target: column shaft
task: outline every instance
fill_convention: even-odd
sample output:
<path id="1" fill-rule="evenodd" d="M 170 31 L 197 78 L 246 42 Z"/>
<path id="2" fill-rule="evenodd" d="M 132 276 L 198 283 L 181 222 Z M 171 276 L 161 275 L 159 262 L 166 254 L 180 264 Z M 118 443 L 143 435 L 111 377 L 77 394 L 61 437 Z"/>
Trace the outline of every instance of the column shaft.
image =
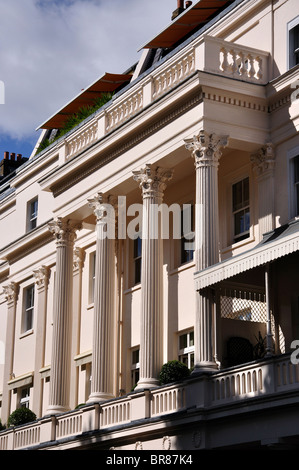
<path id="1" fill-rule="evenodd" d="M 115 221 L 114 216 L 115 214 L 113 206 L 106 201 L 102 194 L 98 194 L 94 199 L 88 201 L 93 208 L 97 218 L 96 262 L 95 271 L 94 306 L 94 315 L 93 338 L 91 394 L 88 402 L 102 401 L 113 397 L 114 345 L 114 339 L 113 335 L 114 327 L 115 266 L 115 231 L 113 228 Z"/>
<path id="2" fill-rule="evenodd" d="M 142 190 L 143 202 L 142 237 L 142 260 L 141 283 L 141 319 L 140 342 L 140 379 L 137 385 L 137 389 L 154 387 L 159 384 L 158 376 L 163 362 L 163 242 L 161 238 L 161 222 L 158 218 L 158 207 L 162 203 L 166 182 L 170 180 L 172 176 L 172 171 L 158 168 L 154 172 L 148 164 L 146 168 L 134 173 L 134 179 L 140 182 L 140 186 Z"/>
<path id="3" fill-rule="evenodd" d="M 218 262 L 219 260 L 219 225 L 218 202 L 218 170 L 219 160 L 221 156 L 220 148 L 227 145 L 227 136 L 208 135 L 202 130 L 199 135 L 185 141 L 187 150 L 190 150 L 195 160 L 196 176 L 196 208 L 195 231 L 195 256 L 196 270 L 200 271 Z M 194 331 L 195 351 L 195 366 L 194 373 L 203 370 L 216 368 L 213 340 L 215 336 L 214 327 L 215 300 L 213 291 L 207 288 L 197 294 L 196 300 L 195 327 Z"/>
<path id="4" fill-rule="evenodd" d="M 72 308 L 73 278 L 73 249 L 75 237 L 75 230 L 80 227 L 72 225 L 69 221 L 65 222 L 59 219 L 49 224 L 49 228 L 56 237 L 56 272 L 55 289 L 53 311 L 53 337 L 51 367 L 50 394 L 48 412 L 53 414 L 63 412 L 69 410 L 70 404 L 70 367 Z"/>

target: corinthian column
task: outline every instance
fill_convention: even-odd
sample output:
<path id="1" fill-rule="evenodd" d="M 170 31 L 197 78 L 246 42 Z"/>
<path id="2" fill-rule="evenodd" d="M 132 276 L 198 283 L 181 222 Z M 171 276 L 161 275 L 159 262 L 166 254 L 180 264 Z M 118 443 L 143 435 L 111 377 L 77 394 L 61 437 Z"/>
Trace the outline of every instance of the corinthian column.
<path id="1" fill-rule="evenodd" d="M 73 282 L 73 249 L 76 236 L 76 230 L 81 228 L 81 224 L 75 224 L 58 218 L 47 226 L 56 239 L 56 269 L 55 290 L 53 310 L 53 335 L 50 386 L 50 392 L 48 412 L 54 414 L 69 410 L 71 356 L 70 358 L 71 346 L 72 302 Z"/>
<path id="2" fill-rule="evenodd" d="M 221 148 L 226 146 L 228 141 L 228 136 L 207 135 L 205 131 L 201 131 L 199 135 L 185 141 L 186 147 L 191 153 L 195 161 L 196 175 L 196 203 L 195 226 L 195 256 L 196 270 L 200 271 L 218 262 L 219 260 L 219 225 L 218 202 L 218 170 L 219 160 L 221 156 Z M 195 348 L 195 373 L 204 369 L 215 368 L 216 364 L 213 355 L 213 346 L 212 342 L 213 332 L 213 317 L 215 305 L 213 296 L 213 292 L 209 289 L 204 289 L 197 294 L 195 328 L 194 332 Z"/>
<path id="3" fill-rule="evenodd" d="M 115 213 L 111 198 L 106 200 L 100 192 L 92 199 L 88 201 L 90 205 L 93 209 L 97 219 L 96 228 L 97 237 L 96 244 L 94 302 L 94 317 L 93 336 L 91 392 L 88 402 L 94 402 L 103 401 L 113 397 L 113 364 L 114 338 L 113 334 L 114 322 L 114 297 L 115 275 Z"/>
<path id="4" fill-rule="evenodd" d="M 134 172 L 134 179 L 139 182 L 143 198 L 142 243 L 141 297 L 142 295 L 141 316 L 140 359 L 140 379 L 136 388 L 148 388 L 157 386 L 159 384 L 158 375 L 162 366 L 163 356 L 163 301 L 162 297 L 163 293 L 163 242 L 160 232 L 161 228 L 157 216 L 158 213 L 157 208 L 162 203 L 163 197 L 163 193 L 166 187 L 166 182 L 172 178 L 173 171 L 159 168 L 154 171 L 149 164 L 144 169 Z"/>

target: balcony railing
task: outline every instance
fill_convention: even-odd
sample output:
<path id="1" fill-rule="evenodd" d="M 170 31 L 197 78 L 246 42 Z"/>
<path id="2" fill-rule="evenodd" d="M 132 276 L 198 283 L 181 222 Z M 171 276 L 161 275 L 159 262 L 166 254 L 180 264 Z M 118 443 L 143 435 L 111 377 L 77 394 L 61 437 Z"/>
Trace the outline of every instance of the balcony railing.
<path id="1" fill-rule="evenodd" d="M 71 158 L 128 121 L 148 106 L 153 103 L 179 85 L 197 71 L 201 71 L 235 79 L 245 82 L 264 84 L 268 82 L 268 59 L 269 53 L 263 51 L 229 42 L 209 36 L 205 36 L 168 59 L 163 62 L 148 75 L 135 83 L 117 97 L 103 110 L 73 131 L 64 141 L 66 148 L 61 152 L 66 160 Z"/>
<path id="2" fill-rule="evenodd" d="M 84 433 L 96 430 L 109 430 L 109 434 L 113 433 L 113 428 L 119 426 L 123 428 L 127 425 L 151 418 L 166 417 L 172 413 L 183 412 L 189 409 L 204 408 L 211 411 L 215 407 L 220 407 L 254 398 L 269 396 L 276 402 L 275 394 L 282 396 L 292 390 L 299 390 L 299 365 L 291 362 L 289 355 L 275 357 L 216 372 L 207 377 L 192 378 L 183 383 L 160 387 L 152 390 L 134 392 L 126 396 L 99 404 L 94 404 L 83 406 L 79 409 L 59 415 L 50 417 L 45 417 L 33 423 L 13 428 L 0 432 L 0 450 L 13 450 L 29 448 L 35 448 L 49 442 L 76 436 L 77 440 Z M 231 406 L 231 414 L 234 408 Z"/>

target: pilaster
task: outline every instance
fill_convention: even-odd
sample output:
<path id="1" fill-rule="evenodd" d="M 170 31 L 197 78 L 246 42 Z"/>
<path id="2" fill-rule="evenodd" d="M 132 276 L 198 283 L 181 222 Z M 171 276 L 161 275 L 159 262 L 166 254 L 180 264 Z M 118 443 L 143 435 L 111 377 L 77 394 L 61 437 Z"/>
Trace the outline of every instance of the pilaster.
<path id="1" fill-rule="evenodd" d="M 42 402 L 43 392 L 42 379 L 39 371 L 44 367 L 45 352 L 46 330 L 47 309 L 48 289 L 50 270 L 47 266 L 41 266 L 40 268 L 34 271 L 35 282 L 37 294 L 37 302 L 36 313 L 37 317 L 36 328 L 35 363 L 34 370 L 34 390 L 33 388 L 34 395 L 32 409 L 38 418 L 42 416 Z"/>
<path id="2" fill-rule="evenodd" d="M 8 382 L 11 378 L 13 370 L 15 343 L 15 332 L 16 310 L 19 290 L 18 283 L 12 282 L 8 285 L 3 287 L 4 292 L 7 303 L 7 328 L 6 333 L 5 356 L 5 361 L 3 379 L 3 390 L 2 403 L 1 418 L 2 424 L 6 424 L 11 411 L 10 407 L 11 405 L 11 392 L 8 386 Z"/>
<path id="3" fill-rule="evenodd" d="M 163 359 L 163 241 L 161 237 L 161 224 L 158 219 L 157 215 L 158 213 L 157 208 L 162 202 L 166 184 L 173 177 L 173 171 L 168 169 L 159 168 L 153 169 L 151 165 L 145 165 L 147 166 L 139 171 L 132 172 L 134 180 L 138 181 L 142 192 L 143 201 L 142 236 L 142 260 L 141 283 L 141 324 L 140 347 L 140 379 L 136 388 L 138 389 L 154 387 L 159 384 L 158 375 L 162 365 Z"/>
<path id="4" fill-rule="evenodd" d="M 275 206 L 274 199 L 274 180 L 275 158 L 274 146 L 270 143 L 268 143 L 254 154 L 251 155 L 251 160 L 253 169 L 256 175 L 258 186 L 259 229 L 261 239 L 264 234 L 274 229 Z"/>
<path id="5" fill-rule="evenodd" d="M 73 309 L 72 328 L 71 361 L 71 374 L 70 397 L 70 401 L 71 409 L 74 409 L 78 404 L 78 376 L 79 372 L 78 367 L 73 359 L 79 353 L 80 343 L 81 314 L 82 285 L 82 274 L 85 256 L 85 250 L 79 247 L 75 247 L 73 255 Z"/>

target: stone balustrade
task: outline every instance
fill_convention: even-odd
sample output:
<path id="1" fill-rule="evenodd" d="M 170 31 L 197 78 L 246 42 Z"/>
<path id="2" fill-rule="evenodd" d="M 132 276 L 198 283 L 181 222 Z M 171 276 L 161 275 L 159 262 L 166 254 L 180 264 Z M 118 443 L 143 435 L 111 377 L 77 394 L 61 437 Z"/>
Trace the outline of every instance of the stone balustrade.
<path id="1" fill-rule="evenodd" d="M 269 396 L 276 397 L 293 390 L 299 390 L 299 365 L 291 362 L 290 355 L 284 355 L 254 362 L 237 367 L 218 371 L 206 376 L 192 378 L 182 383 L 159 387 L 149 390 L 139 390 L 128 395 L 101 403 L 85 405 L 75 410 L 58 415 L 45 417 L 35 422 L 5 430 L 0 433 L 0 450 L 35 449 L 44 444 L 74 437 L 78 438 L 85 433 L 95 430 L 112 433 L 119 426 L 123 427 L 154 418 L 168 416 L 174 413 L 186 411 L 202 407 L 210 411 L 215 407 L 219 410 L 222 405 L 226 408 L 228 404 L 232 405 L 237 402 L 243 402 L 248 399 Z"/>
<path id="2" fill-rule="evenodd" d="M 160 98 L 189 77 L 198 70 L 247 82 L 265 84 L 268 80 L 268 61 L 269 53 L 208 36 L 205 36 L 184 50 L 173 58 L 171 57 L 153 70 L 149 75 L 144 78 L 118 96 L 100 112 L 100 116 L 94 115 L 65 138 L 65 156 L 67 161 L 112 131 L 118 128 L 136 115 L 146 107 Z"/>

